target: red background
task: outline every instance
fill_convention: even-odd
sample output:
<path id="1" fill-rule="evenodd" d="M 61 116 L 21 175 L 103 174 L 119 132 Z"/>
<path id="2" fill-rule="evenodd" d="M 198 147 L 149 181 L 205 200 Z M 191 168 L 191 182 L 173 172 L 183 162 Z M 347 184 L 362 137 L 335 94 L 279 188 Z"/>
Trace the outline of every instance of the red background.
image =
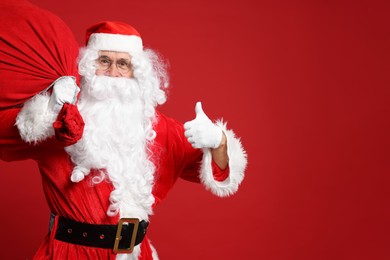
<path id="1" fill-rule="evenodd" d="M 163 259 L 390 259 L 390 215 L 389 198 L 390 168 L 389 107 L 390 34 L 388 1 L 305 1 L 215 0 L 119 1 L 33 0 L 32 2 L 60 16 L 74 32 L 79 43 L 84 44 L 84 31 L 90 25 L 101 20 L 121 20 L 134 25 L 142 34 L 145 45 L 158 51 L 170 61 L 171 88 L 168 103 L 161 108 L 167 114 L 183 122 L 193 118 L 195 101 L 202 100 L 205 112 L 212 118 L 224 117 L 241 138 L 250 158 L 246 177 L 237 194 L 229 199 L 215 198 L 200 185 L 179 181 L 164 203 L 158 207 L 151 221 L 150 238 Z M 49 212 L 45 203 L 38 171 L 32 161 L 10 163 L 0 162 L 1 176 L 3 184 L 0 194 L 1 216 L 0 259 L 22 259 L 31 258 L 46 232 Z"/>

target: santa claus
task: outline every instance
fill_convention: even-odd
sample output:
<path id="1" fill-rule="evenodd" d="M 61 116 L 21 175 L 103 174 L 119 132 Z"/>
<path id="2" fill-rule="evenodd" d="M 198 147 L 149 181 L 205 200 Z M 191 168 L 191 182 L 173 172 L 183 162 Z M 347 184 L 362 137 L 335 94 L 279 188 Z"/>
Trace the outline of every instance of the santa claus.
<path id="1" fill-rule="evenodd" d="M 201 183 L 215 195 L 223 197 L 235 193 L 243 178 L 247 160 L 241 143 L 222 121 L 212 122 L 204 112 L 200 102 L 195 105 L 196 118 L 184 125 L 158 112 L 155 108 L 166 101 L 165 91 L 168 86 L 168 79 L 164 64 L 152 50 L 144 48 L 140 35 L 132 26 L 119 22 L 101 22 L 87 29 L 87 46 L 81 50 L 79 60 L 79 73 L 83 77 L 80 90 L 72 77 L 63 77 L 57 80 L 51 89 L 39 94 L 24 104 L 17 117 L 16 124 L 23 140 L 34 145 L 19 146 L 15 149 L 2 150 L 10 161 L 15 157 L 31 158 L 37 161 L 42 175 L 44 192 L 52 215 L 49 233 L 35 256 L 38 259 L 158 259 L 157 253 L 151 245 L 146 234 L 149 216 L 153 213 L 153 207 L 162 201 L 178 178 Z"/>

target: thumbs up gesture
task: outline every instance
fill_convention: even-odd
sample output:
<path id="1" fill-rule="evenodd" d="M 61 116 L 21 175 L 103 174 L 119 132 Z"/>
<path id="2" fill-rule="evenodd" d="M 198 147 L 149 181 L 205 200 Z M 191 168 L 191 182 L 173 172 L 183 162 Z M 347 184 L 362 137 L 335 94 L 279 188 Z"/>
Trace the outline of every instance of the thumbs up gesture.
<path id="1" fill-rule="evenodd" d="M 184 124 L 185 134 L 187 138 L 189 143 L 195 148 L 217 148 L 220 146 L 222 138 L 222 130 L 212 122 L 204 112 L 202 108 L 201 102 L 197 102 L 195 107 L 195 111 L 196 115 L 195 119 Z"/>

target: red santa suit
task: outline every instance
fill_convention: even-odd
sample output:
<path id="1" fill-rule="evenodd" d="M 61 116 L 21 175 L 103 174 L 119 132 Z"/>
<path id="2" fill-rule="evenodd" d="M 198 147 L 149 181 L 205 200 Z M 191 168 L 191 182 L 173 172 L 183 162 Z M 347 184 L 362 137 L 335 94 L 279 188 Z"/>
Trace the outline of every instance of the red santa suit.
<path id="1" fill-rule="evenodd" d="M 36 259 L 157 259 L 157 255 L 153 250 L 146 236 L 131 254 L 114 254 L 112 249 L 108 249 L 78 245 L 57 240 L 54 232 L 57 228 L 59 216 L 82 223 L 97 224 L 117 224 L 122 212 L 114 216 L 109 216 L 106 211 L 110 206 L 110 195 L 114 189 L 112 182 L 104 181 L 92 185 L 91 180 L 95 175 L 93 168 L 84 180 L 76 183 L 71 181 L 71 176 L 75 166 L 69 154 L 65 149 L 64 144 L 54 137 L 53 123 L 59 114 L 47 108 L 50 96 L 46 93 L 37 95 L 23 103 L 23 107 L 8 107 L 0 110 L 0 160 L 11 161 L 32 159 L 37 163 L 42 179 L 44 192 L 50 211 L 56 216 L 50 232 L 35 255 Z M 178 178 L 201 183 L 214 194 L 221 197 L 230 195 L 237 191 L 239 185 L 243 179 L 246 165 L 246 154 L 240 142 L 232 131 L 226 129 L 226 124 L 220 122 L 216 123 L 226 135 L 229 164 L 225 170 L 220 170 L 213 160 L 209 149 L 195 149 L 190 145 L 185 136 L 182 124 L 158 112 L 153 127 L 156 134 L 155 138 L 148 146 L 151 156 L 150 160 L 155 166 L 151 181 L 142 184 L 145 190 L 151 194 L 144 194 L 154 199 L 150 209 L 145 209 L 146 215 L 152 212 L 152 208 L 163 200 Z M 142 49 L 142 41 L 136 37 L 130 37 L 132 45 Z M 119 44 L 115 47 L 120 51 L 128 51 L 126 46 Z M 97 36 L 94 42 L 99 42 L 99 36 Z M 133 211 L 130 203 L 128 210 Z"/>
<path id="2" fill-rule="evenodd" d="M 26 143 L 20 139 L 18 131 L 15 125 L 15 118 L 19 112 L 20 108 L 0 111 L 1 138 L 0 155 L 1 160 L 10 161 L 32 159 L 37 162 L 42 179 L 44 193 L 50 210 L 57 215 L 80 222 L 96 224 L 117 224 L 119 216 L 109 218 L 106 213 L 109 203 L 108 198 L 114 186 L 109 182 L 102 182 L 97 185 L 93 185 L 88 181 L 83 181 L 79 183 L 72 183 L 69 178 L 74 166 L 64 148 L 54 137 L 35 145 Z M 158 167 L 154 175 L 154 183 L 152 191 L 155 201 L 154 205 L 160 204 L 179 177 L 190 181 L 201 182 L 214 193 L 219 196 L 226 196 L 235 192 L 243 178 L 243 174 L 246 162 L 245 154 L 239 141 L 232 131 L 224 129 L 228 139 L 230 163 L 227 169 L 222 171 L 212 162 L 210 153 L 203 153 L 202 150 L 192 148 L 185 138 L 182 124 L 162 114 L 158 114 L 158 121 L 154 128 L 157 135 L 151 148 L 155 156 L 153 160 Z M 109 249 L 81 246 L 55 240 L 53 232 L 48 234 L 36 255 L 36 259 L 115 259 L 116 255 Z M 152 252 L 148 240 L 144 239 L 140 246 L 141 252 L 138 259 L 152 259 Z M 89 175 L 85 178 L 92 178 L 93 175 Z M 31 108 L 27 105 L 27 109 Z"/>

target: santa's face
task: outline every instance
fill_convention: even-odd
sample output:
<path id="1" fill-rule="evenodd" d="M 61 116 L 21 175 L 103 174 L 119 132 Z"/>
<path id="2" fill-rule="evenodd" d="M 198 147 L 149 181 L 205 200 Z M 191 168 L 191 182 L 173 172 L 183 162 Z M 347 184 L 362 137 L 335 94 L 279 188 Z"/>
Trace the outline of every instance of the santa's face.
<path id="1" fill-rule="evenodd" d="M 101 76 L 120 77 L 124 77 L 129 78 L 133 77 L 133 72 L 131 62 L 131 58 L 129 54 L 125 52 L 105 51 L 99 51 L 99 56 L 97 60 L 97 64 L 96 75 Z"/>

